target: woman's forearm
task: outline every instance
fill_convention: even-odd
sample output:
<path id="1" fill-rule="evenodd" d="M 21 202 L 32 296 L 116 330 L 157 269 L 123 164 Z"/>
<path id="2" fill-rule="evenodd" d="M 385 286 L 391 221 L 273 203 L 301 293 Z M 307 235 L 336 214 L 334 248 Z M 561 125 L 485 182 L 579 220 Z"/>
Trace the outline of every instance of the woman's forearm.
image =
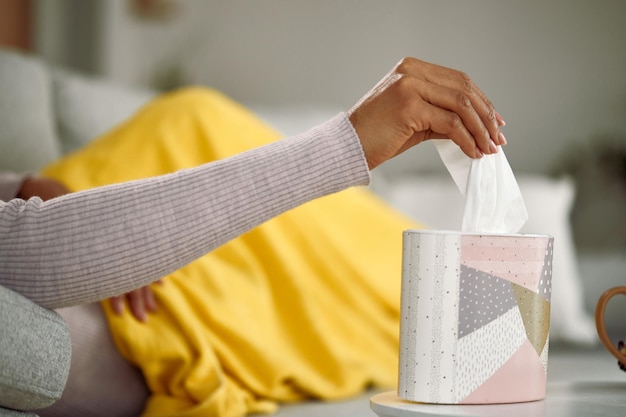
<path id="1" fill-rule="evenodd" d="M 369 183 L 369 173 L 359 140 L 345 115 L 340 115 L 316 129 L 293 138 L 287 139 L 220 161 L 160 177 L 125 183 L 67 195 L 45 202 L 36 198 L 26 201 L 16 199 L 0 205 L 0 284 L 19 292 L 43 306 L 54 308 L 97 301 L 143 286 L 172 272 L 248 230 L 285 211 L 311 200 L 349 187 Z"/>

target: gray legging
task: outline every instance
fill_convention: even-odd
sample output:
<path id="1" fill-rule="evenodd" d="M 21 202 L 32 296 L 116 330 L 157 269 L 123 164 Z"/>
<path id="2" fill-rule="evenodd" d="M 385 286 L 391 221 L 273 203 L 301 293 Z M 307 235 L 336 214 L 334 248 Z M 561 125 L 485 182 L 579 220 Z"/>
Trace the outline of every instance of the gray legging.
<path id="1" fill-rule="evenodd" d="M 65 308 L 57 310 L 66 322 L 70 330 L 72 345 L 71 372 L 61 399 L 50 407 L 36 412 L 42 417 L 63 417 L 70 416 L 93 417 L 135 417 L 141 414 L 145 402 L 150 394 L 140 371 L 123 359 L 114 344 L 101 307 L 98 303 Z"/>

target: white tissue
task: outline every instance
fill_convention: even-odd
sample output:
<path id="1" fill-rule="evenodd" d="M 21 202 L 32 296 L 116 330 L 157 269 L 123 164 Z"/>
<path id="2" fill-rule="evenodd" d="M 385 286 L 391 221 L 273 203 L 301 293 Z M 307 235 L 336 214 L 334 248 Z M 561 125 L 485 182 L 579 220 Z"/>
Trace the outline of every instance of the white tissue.
<path id="1" fill-rule="evenodd" d="M 472 159 L 465 155 L 455 143 L 450 140 L 435 140 L 435 145 L 443 162 L 461 192 L 465 197 L 465 203 L 462 226 L 462 232 L 471 233 L 500 233 L 511 234 L 518 233 L 528 219 L 526 207 L 520 190 L 511 168 L 501 147 L 496 154 L 485 155 L 479 159 Z"/>

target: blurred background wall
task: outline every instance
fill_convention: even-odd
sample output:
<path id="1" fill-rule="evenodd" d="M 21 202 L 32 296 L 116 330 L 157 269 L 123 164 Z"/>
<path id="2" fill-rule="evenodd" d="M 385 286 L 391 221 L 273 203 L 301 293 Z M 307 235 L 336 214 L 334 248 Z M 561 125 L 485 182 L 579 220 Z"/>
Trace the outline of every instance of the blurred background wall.
<path id="1" fill-rule="evenodd" d="M 520 158 L 520 170 L 544 172 L 551 169 L 570 144 L 603 134 L 624 135 L 626 126 L 626 2 L 619 0 L 529 0 L 525 1 L 491 0 L 457 1 L 375 0 L 259 1 L 248 0 L 40 0 L 35 2 L 35 50 L 54 62 L 131 84 L 170 87 L 194 82 L 212 86 L 243 102 L 277 105 L 311 104 L 344 108 L 351 105 L 403 56 L 413 56 L 467 71 L 492 100 L 507 122 L 506 132 L 513 164 Z M 424 157 L 418 161 L 430 169 L 440 162 Z"/>
<path id="2" fill-rule="evenodd" d="M 576 176 L 579 194 L 586 194 L 584 213 L 578 223 L 589 234 L 600 229 L 594 226 L 596 219 L 609 216 L 616 225 L 616 238 L 626 247 L 626 117 L 626 1 L 618 0 L 470 0 L 333 0 L 299 1 L 263 0 L 0 0 L 0 37 L 19 20 L 23 33 L 12 41 L 18 47 L 32 51 L 52 63 L 126 84 L 165 89 L 190 84 L 209 85 L 252 107 L 323 108 L 322 115 L 350 107 L 402 57 L 413 56 L 466 71 L 487 94 L 507 121 L 504 131 L 508 139 L 507 155 L 516 173 L 564 173 Z M 412 150 L 383 168 L 391 172 L 420 171 L 446 173 L 432 146 Z M 16 8 L 30 19 L 20 20 L 9 16 L 8 10 Z M 591 247 L 606 239 L 601 235 L 591 240 Z"/>

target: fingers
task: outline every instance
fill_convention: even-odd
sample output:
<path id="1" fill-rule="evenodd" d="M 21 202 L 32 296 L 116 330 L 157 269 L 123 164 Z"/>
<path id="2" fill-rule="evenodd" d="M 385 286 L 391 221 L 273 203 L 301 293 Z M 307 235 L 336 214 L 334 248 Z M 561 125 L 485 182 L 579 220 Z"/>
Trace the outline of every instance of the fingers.
<path id="1" fill-rule="evenodd" d="M 476 157 L 497 152 L 497 145 L 506 145 L 506 139 L 499 128 L 505 124 L 501 115 L 495 111 L 494 106 L 468 75 L 462 72 L 411 58 L 406 58 L 398 64 L 397 71 L 415 79 L 424 81 L 420 92 L 424 98 L 434 105 L 457 114 L 465 127 L 475 142 L 480 153 L 476 152 L 472 157 Z M 466 139 L 464 132 L 459 132 L 455 140 L 460 146 Z M 458 122 L 453 119 L 449 119 L 453 124 Z M 464 145 L 464 152 L 469 145 Z"/>
<path id="2" fill-rule="evenodd" d="M 144 287 L 133 291 L 127 294 L 127 298 L 130 310 L 134 317 L 143 322 L 147 321 L 147 313 L 146 313 L 148 301 L 146 298 L 145 291 L 144 291 L 146 287 Z"/>
<path id="3" fill-rule="evenodd" d="M 456 87 L 458 91 L 470 100 L 472 107 L 489 133 L 489 136 L 492 142 L 496 145 L 502 145 L 500 137 L 500 132 L 495 109 L 491 102 L 486 97 L 482 91 L 478 88 L 467 74 L 458 71 L 450 70 L 457 74 L 456 80 L 457 84 Z"/>
<path id="4" fill-rule="evenodd" d="M 123 314 L 127 302 L 132 315 L 138 320 L 142 322 L 146 322 L 148 318 L 148 313 L 152 313 L 157 311 L 157 303 L 153 292 L 150 286 L 145 286 L 123 295 L 110 298 L 110 304 L 114 312 L 119 315 Z"/>
<path id="5" fill-rule="evenodd" d="M 110 305 L 113 310 L 117 315 L 121 315 L 124 311 L 125 299 L 125 295 L 121 295 L 123 296 L 119 296 L 111 297 L 109 300 Z"/>
<path id="6" fill-rule="evenodd" d="M 506 123 L 502 117 L 497 111 L 496 113 L 496 119 L 498 123 L 498 127 L 499 125 L 501 127 L 506 125 Z M 500 130 L 499 135 L 499 137 L 501 145 L 506 145 L 507 143 L 507 141 L 503 133 Z"/>
<path id="7" fill-rule="evenodd" d="M 496 131 L 502 118 L 497 118 L 494 106 L 484 93 L 479 89 L 471 78 L 464 72 L 430 63 L 419 61 L 421 67 L 425 67 L 422 72 L 425 79 L 432 83 L 448 87 L 460 92 L 469 98 L 473 105 L 477 110 L 487 129 L 492 133 Z M 498 143 L 497 134 L 491 135 L 494 142 Z"/>
<path id="8" fill-rule="evenodd" d="M 443 134 L 457 143 L 466 154 L 473 158 L 480 158 L 484 154 L 497 153 L 496 143 L 492 140 L 491 135 L 469 97 L 458 91 L 444 86 L 427 83 L 420 83 L 421 94 L 430 105 L 428 109 L 431 114 L 426 116 L 431 118 L 432 122 L 431 130 Z"/>

